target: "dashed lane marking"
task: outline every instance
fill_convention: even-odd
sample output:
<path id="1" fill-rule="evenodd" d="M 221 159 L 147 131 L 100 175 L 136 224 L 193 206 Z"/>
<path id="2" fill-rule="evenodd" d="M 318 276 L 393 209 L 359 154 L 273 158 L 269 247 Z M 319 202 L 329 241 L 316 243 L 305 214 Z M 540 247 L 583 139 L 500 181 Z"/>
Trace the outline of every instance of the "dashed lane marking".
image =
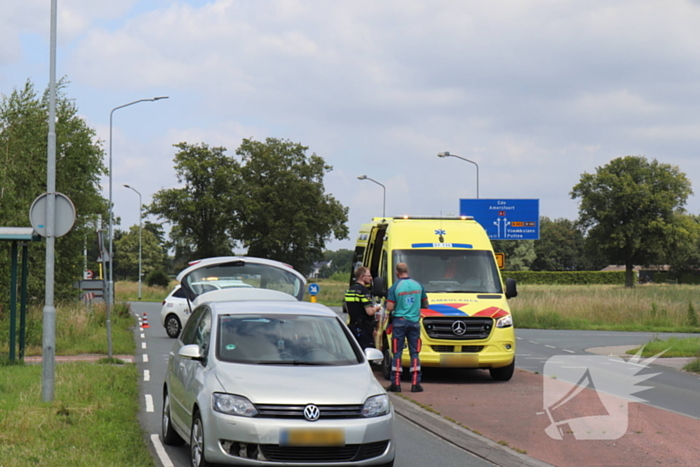
<path id="1" fill-rule="evenodd" d="M 146 362 L 148 362 L 148 354 L 143 354 L 143 360 L 144 364 Z"/>
<path id="2" fill-rule="evenodd" d="M 557 347 L 549 345 L 545 345 L 545 347 L 553 349 L 557 349 L 555 348 Z"/>
<path id="3" fill-rule="evenodd" d="M 150 371 L 148 370 L 144 370 L 144 381 L 150 381 Z"/>
<path id="4" fill-rule="evenodd" d="M 574 354 L 576 352 L 571 350 L 566 349 L 562 349 L 563 351 Z"/>
<path id="5" fill-rule="evenodd" d="M 164 467 L 174 467 L 173 463 L 167 454 L 164 447 L 159 438 L 159 435 L 155 434 L 151 434 L 151 440 L 153 444 L 157 454 L 160 460 Z"/>
<path id="6" fill-rule="evenodd" d="M 540 343 L 536 341 L 532 341 L 532 340 L 528 342 L 535 344 L 539 344 Z"/>
<path id="7" fill-rule="evenodd" d="M 154 412 L 154 408 L 153 399 L 151 394 L 146 394 L 145 397 L 146 408 L 146 412 Z"/>
<path id="8" fill-rule="evenodd" d="M 143 333 L 142 332 L 140 336 L 142 339 L 145 338 L 145 334 Z"/>
<path id="9" fill-rule="evenodd" d="M 146 349 L 147 347 L 147 346 L 146 342 L 142 342 L 142 349 Z"/>

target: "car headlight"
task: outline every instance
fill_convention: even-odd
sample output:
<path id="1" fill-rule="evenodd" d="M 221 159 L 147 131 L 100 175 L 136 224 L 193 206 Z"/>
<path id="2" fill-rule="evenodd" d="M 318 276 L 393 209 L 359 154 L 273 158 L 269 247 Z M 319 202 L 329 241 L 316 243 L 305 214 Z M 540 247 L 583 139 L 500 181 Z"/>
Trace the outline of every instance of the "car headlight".
<path id="1" fill-rule="evenodd" d="M 513 326 L 513 322 L 512 315 L 508 314 L 510 315 L 505 316 L 497 320 L 496 327 L 499 328 L 505 328 Z"/>
<path id="2" fill-rule="evenodd" d="M 365 417 L 376 417 L 388 414 L 390 410 L 390 405 L 389 396 L 385 394 L 381 394 L 383 395 L 378 395 L 368 398 L 363 406 L 361 413 Z"/>
<path id="3" fill-rule="evenodd" d="M 212 402 L 213 408 L 215 411 L 227 414 L 248 417 L 253 417 L 259 413 L 253 404 L 247 398 L 240 396 L 223 393 L 214 393 Z"/>

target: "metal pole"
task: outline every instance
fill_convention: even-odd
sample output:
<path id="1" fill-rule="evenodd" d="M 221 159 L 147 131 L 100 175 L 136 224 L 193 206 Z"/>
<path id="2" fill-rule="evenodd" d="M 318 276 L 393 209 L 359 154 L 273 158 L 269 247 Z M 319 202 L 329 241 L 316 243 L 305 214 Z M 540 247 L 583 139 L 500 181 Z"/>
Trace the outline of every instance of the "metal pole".
<path id="1" fill-rule="evenodd" d="M 465 161 L 475 165 L 476 169 L 476 198 L 479 199 L 479 165 L 475 162 L 460 156 L 452 154 L 447 151 L 438 154 L 438 157 L 444 158 L 445 157 L 454 157 Z"/>
<path id="2" fill-rule="evenodd" d="M 141 300 L 142 298 L 142 198 L 141 193 L 129 185 L 125 185 L 123 186 L 132 190 L 138 194 L 139 198 L 139 242 L 138 265 L 138 299 Z"/>
<path id="3" fill-rule="evenodd" d="M 26 328 L 27 289 L 28 269 L 28 244 L 24 243 L 22 246 L 22 261 L 21 284 L 20 288 L 21 292 L 20 313 L 19 356 L 20 361 L 24 359 Z"/>
<path id="4" fill-rule="evenodd" d="M 113 115 L 115 111 L 142 102 L 150 102 L 168 98 L 168 96 L 163 96 L 146 99 L 141 99 L 113 108 L 110 113 L 109 136 L 109 227 L 108 231 L 109 243 L 109 270 L 107 286 L 106 315 L 106 326 L 108 341 L 108 357 L 112 359 L 111 319 L 111 313 L 114 301 L 114 287 L 113 264 L 113 212 L 112 189 L 113 176 L 112 161 L 112 143 Z"/>
<path id="5" fill-rule="evenodd" d="M 56 60 L 57 0 L 51 0 L 50 49 L 49 104 L 47 150 L 47 184 L 46 231 L 45 297 L 45 302 L 43 310 L 42 357 L 42 402 L 52 402 L 54 398 L 55 366 L 55 339 L 56 311 L 54 305 L 55 247 L 55 180 L 56 150 L 55 116 L 56 96 Z"/>
<path id="6" fill-rule="evenodd" d="M 10 302 L 10 327 L 9 340 L 10 338 L 9 347 L 9 360 L 14 362 L 15 358 L 16 336 L 17 289 L 18 281 L 17 277 L 18 249 L 17 241 L 13 241 L 11 247 L 11 279 Z"/>
<path id="7" fill-rule="evenodd" d="M 362 175 L 357 177 L 360 180 L 368 180 L 373 182 L 378 185 L 380 185 L 383 189 L 383 216 L 381 217 L 386 217 L 385 213 L 386 199 L 386 189 L 384 185 L 371 178 L 370 178 L 365 175 Z"/>

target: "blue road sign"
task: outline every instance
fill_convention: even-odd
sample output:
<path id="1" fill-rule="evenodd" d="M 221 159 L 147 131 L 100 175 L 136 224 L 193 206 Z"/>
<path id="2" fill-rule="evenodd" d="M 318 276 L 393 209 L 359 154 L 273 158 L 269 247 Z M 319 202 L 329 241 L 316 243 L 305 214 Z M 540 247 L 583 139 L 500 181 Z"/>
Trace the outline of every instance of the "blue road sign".
<path id="1" fill-rule="evenodd" d="M 483 226 L 491 240 L 539 240 L 539 199 L 460 199 L 460 215 L 471 216 Z"/>
<path id="2" fill-rule="evenodd" d="M 318 284 L 312 283 L 308 285 L 308 290 L 309 294 L 313 296 L 318 294 L 320 290 L 320 286 Z"/>

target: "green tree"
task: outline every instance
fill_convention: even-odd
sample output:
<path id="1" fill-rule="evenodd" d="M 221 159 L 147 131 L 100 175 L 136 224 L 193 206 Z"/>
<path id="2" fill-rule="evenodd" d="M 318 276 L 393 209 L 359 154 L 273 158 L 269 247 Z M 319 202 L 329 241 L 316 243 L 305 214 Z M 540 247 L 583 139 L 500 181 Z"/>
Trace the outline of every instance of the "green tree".
<path id="1" fill-rule="evenodd" d="M 529 268 L 534 271 L 552 271 L 585 270 L 588 262 L 584 253 L 584 247 L 585 239 L 583 234 L 573 221 L 562 218 L 553 221 L 544 215 L 540 219 L 540 239 L 534 242 L 536 257 Z"/>
<path id="2" fill-rule="evenodd" d="M 56 86 L 56 189 L 70 198 L 75 206 L 77 217 L 72 231 L 55 241 L 55 299 L 60 300 L 78 296 L 78 291 L 72 286 L 81 276 L 83 268 L 83 251 L 85 240 L 91 233 L 90 220 L 97 214 L 106 215 L 107 202 L 100 194 L 99 178 L 107 173 L 103 161 L 104 151 L 94 132 L 78 114 L 77 105 L 66 96 L 67 81 L 60 79 Z M 0 226 L 29 227 L 28 213 L 33 200 L 46 191 L 46 184 L 49 90 L 38 96 L 32 83 L 28 80 L 21 89 L 16 89 L 8 96 L 3 96 L 0 105 Z M 28 292 L 30 296 L 43 298 L 45 261 L 45 243 L 30 245 Z M 0 248 L 0 278 L 9 278 L 9 248 Z M 8 288 L 0 286 L 0 301 L 5 302 Z"/>
<path id="3" fill-rule="evenodd" d="M 115 263 L 119 263 L 119 270 L 115 272 L 115 277 L 128 277 L 138 281 L 139 259 L 139 229 L 138 225 L 134 225 L 115 242 Z M 150 230 L 142 229 L 141 234 L 141 265 L 142 273 L 144 277 L 155 270 L 163 270 L 164 266 L 164 259 L 163 250 L 156 236 Z"/>
<path id="4" fill-rule="evenodd" d="M 684 273 L 696 273 L 700 268 L 700 216 L 678 214 L 673 217 L 673 221 L 675 228 L 671 230 L 671 236 L 668 240 L 669 246 L 666 251 L 664 263 L 669 265 L 671 273 L 677 277 Z"/>
<path id="5" fill-rule="evenodd" d="M 323 261 L 330 261 L 330 265 L 322 267 L 319 272 L 319 276 L 322 278 L 328 278 L 337 272 L 350 273 L 352 264 L 351 265 L 354 252 L 347 249 L 342 249 L 335 251 L 328 250 L 323 253 Z"/>
<path id="6" fill-rule="evenodd" d="M 674 241 L 685 237 L 679 215 L 684 213 L 683 207 L 692 192 L 690 182 L 677 166 L 661 163 L 655 160 L 649 161 L 644 156 L 626 156 L 613 160 L 605 166 L 596 168 L 596 174 L 584 173 L 571 192 L 572 199 L 580 199 L 579 210 L 579 223 L 585 230 L 589 239 L 595 243 L 611 264 L 624 264 L 626 269 L 626 287 L 634 287 L 633 266 L 653 264 L 666 256 Z"/>
<path id="7" fill-rule="evenodd" d="M 300 144 L 268 137 L 264 143 L 245 138 L 236 153 L 242 157 L 242 164 L 236 182 L 237 194 L 234 236 L 247 248 L 249 255 L 273 259 L 291 264 L 300 271 L 308 272 L 312 263 L 322 255 L 326 242 L 334 237 L 338 239 L 348 238 L 347 219 L 348 209 L 340 204 L 333 196 L 326 194 L 323 182 L 324 174 L 333 169 L 315 154 L 306 155 L 308 148 Z"/>
<path id="8" fill-rule="evenodd" d="M 505 253 L 505 270 L 514 271 L 529 270 L 531 265 L 536 258 L 534 243 L 532 240 L 497 240 L 492 242 L 493 246 L 495 252 Z"/>
<path id="9" fill-rule="evenodd" d="M 176 175 L 179 182 L 185 185 L 181 188 L 163 189 L 154 194 L 152 203 L 147 208 L 147 212 L 160 218 L 171 224 L 170 236 L 175 253 L 175 258 L 184 264 L 191 260 L 215 256 L 230 255 L 235 245 L 230 234 L 233 220 L 234 207 L 232 196 L 239 166 L 235 160 L 224 154 L 226 149 L 222 147 L 210 147 L 205 144 L 192 145 L 185 143 L 173 145 L 179 149 L 174 158 Z"/>

